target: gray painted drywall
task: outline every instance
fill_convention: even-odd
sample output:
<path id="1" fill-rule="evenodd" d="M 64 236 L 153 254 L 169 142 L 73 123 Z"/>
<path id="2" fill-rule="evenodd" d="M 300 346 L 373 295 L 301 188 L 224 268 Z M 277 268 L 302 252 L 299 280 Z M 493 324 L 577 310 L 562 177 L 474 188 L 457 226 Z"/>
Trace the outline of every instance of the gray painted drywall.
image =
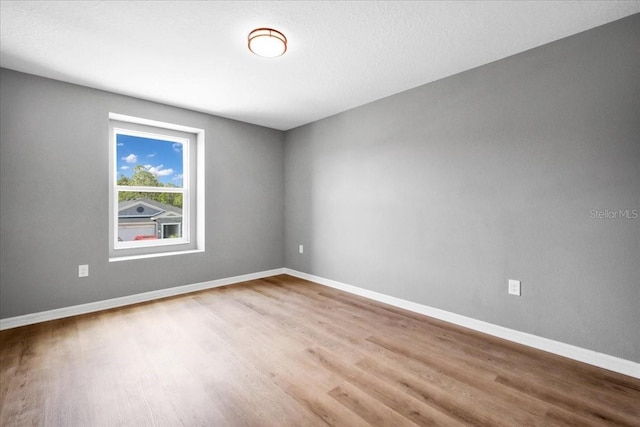
<path id="1" fill-rule="evenodd" d="M 291 130 L 285 138 L 285 187 L 286 267 L 633 361 L 640 362 L 640 218 L 593 219 L 591 210 L 628 210 L 631 217 L 640 210 L 640 14 L 629 18 Z M 522 280 L 522 297 L 507 295 L 507 279 Z M 298 254 L 298 244 L 305 244 L 304 254 Z"/>
<path id="2" fill-rule="evenodd" d="M 172 287 L 283 267 L 284 230 L 283 132 L 243 123 L 2 69 L 0 79 L 0 316 L 5 318 Z M 108 112 L 117 113 L 206 129 L 206 251 L 202 253 L 132 261 L 108 262 Z M 77 278 L 79 264 L 90 264 L 90 277 Z"/>

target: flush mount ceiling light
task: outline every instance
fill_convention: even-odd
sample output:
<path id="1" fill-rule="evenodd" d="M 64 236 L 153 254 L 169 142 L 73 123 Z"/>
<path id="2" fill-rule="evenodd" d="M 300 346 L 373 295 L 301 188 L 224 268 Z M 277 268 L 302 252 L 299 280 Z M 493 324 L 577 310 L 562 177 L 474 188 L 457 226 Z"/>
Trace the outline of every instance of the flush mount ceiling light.
<path id="1" fill-rule="evenodd" d="M 283 55 L 287 49 L 287 38 L 280 32 L 270 28 L 260 28 L 252 30 L 248 37 L 248 47 L 251 52 L 259 56 L 266 57 L 277 57 Z"/>

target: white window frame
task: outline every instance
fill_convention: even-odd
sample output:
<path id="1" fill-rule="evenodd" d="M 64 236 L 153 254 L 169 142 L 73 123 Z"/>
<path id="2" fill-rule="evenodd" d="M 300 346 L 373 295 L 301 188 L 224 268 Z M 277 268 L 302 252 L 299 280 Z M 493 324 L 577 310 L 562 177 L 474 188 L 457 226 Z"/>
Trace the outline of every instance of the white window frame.
<path id="1" fill-rule="evenodd" d="M 110 146 L 109 171 L 109 261 L 118 261 L 199 252 L 204 252 L 204 159 L 205 133 L 203 129 L 146 119 L 109 112 L 109 142 Z M 183 184 L 182 188 L 162 187 L 122 186 L 117 185 L 118 173 L 116 169 L 117 161 L 117 134 L 124 134 L 181 143 L 183 147 Z M 146 192 L 180 193 L 183 197 L 181 232 L 180 238 L 119 242 L 117 233 L 118 227 L 118 190 L 123 191 Z"/>
<path id="2" fill-rule="evenodd" d="M 190 238 L 189 230 L 190 222 L 190 190 L 191 188 L 189 179 L 190 173 L 189 159 L 190 139 L 157 133 L 153 133 L 136 130 L 127 129 L 119 126 L 113 126 L 112 130 L 114 139 L 117 140 L 117 135 L 126 135 L 172 142 L 181 144 L 183 156 L 183 184 L 181 188 L 163 187 L 129 186 L 117 185 L 117 176 L 114 184 L 114 213 L 114 221 L 117 221 L 118 215 L 119 203 L 115 203 L 115 200 L 119 200 L 118 196 L 118 192 L 122 191 L 135 192 L 173 193 L 182 195 L 182 214 L 183 232 L 181 238 L 173 239 L 144 240 L 138 241 L 117 241 L 118 232 L 114 232 L 112 237 L 114 240 L 114 249 L 120 249 L 163 246 L 185 244 L 190 244 Z"/>

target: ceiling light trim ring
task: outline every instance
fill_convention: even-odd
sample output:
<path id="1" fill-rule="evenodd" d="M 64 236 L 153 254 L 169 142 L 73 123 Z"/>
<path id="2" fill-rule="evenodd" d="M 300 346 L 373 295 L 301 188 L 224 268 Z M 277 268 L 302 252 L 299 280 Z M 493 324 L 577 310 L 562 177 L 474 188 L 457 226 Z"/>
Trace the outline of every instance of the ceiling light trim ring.
<path id="1" fill-rule="evenodd" d="M 259 56 L 266 57 L 275 57 L 282 56 L 287 50 L 287 46 L 288 42 L 286 36 L 281 32 L 272 28 L 264 27 L 260 27 L 262 28 L 257 28 L 251 31 L 248 36 L 248 47 L 251 52 Z M 275 54 L 265 54 L 265 52 L 260 52 L 255 50 L 255 42 L 252 48 L 252 43 L 256 41 L 262 37 L 269 37 L 270 39 L 274 39 L 278 41 L 282 44 L 282 52 Z"/>

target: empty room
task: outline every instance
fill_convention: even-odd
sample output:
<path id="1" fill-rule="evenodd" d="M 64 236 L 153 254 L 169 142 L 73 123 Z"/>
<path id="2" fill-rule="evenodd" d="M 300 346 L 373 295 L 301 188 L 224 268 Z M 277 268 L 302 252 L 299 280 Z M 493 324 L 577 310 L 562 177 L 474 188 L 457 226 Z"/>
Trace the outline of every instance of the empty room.
<path id="1" fill-rule="evenodd" d="M 640 426 L 640 1 L 0 1 L 0 426 Z"/>

